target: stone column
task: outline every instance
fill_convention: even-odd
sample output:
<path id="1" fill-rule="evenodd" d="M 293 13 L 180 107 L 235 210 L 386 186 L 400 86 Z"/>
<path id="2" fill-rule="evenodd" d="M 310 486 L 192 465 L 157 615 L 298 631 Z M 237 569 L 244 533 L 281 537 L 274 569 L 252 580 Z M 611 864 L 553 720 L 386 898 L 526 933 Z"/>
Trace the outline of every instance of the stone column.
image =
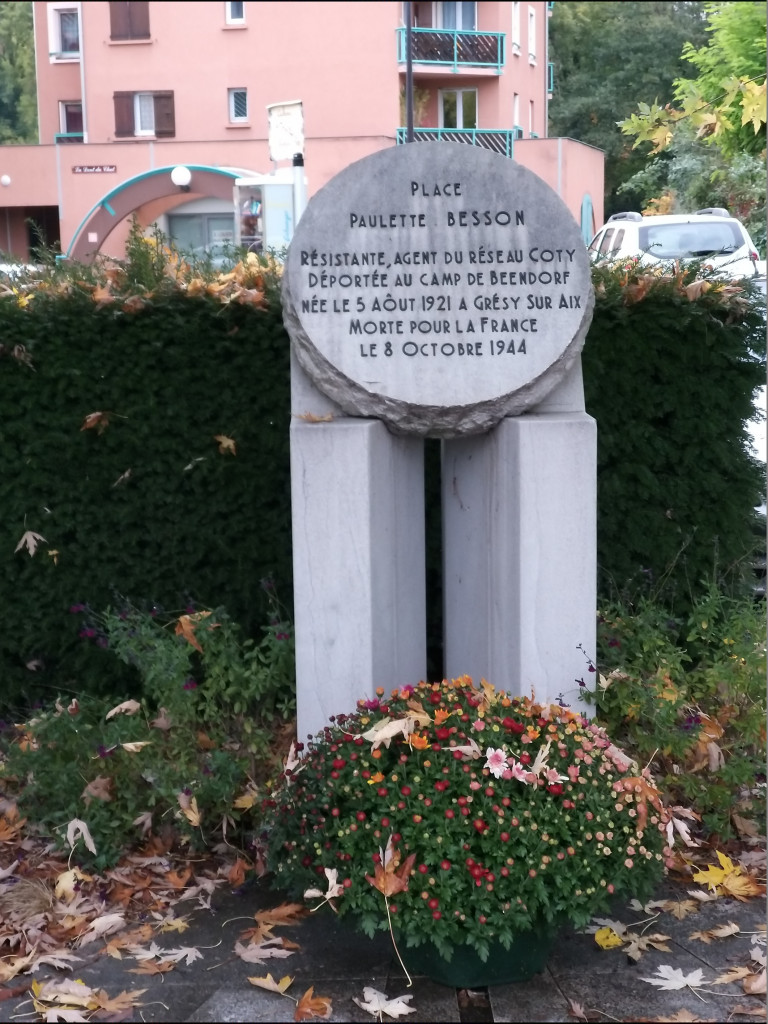
<path id="1" fill-rule="evenodd" d="M 353 711 L 357 698 L 373 695 L 377 685 L 390 689 L 425 677 L 426 665 L 423 443 L 419 438 L 394 437 L 379 420 L 347 417 L 313 385 L 295 361 L 292 367 L 291 465 L 298 730 L 299 740 L 322 729 L 330 715 Z M 328 422 L 312 422 L 330 414 Z"/>
<path id="2" fill-rule="evenodd" d="M 588 669 L 579 644 L 594 658 L 596 618 L 596 422 L 584 412 L 580 363 L 578 359 L 562 384 L 531 412 L 502 420 L 489 434 L 443 442 L 443 533 L 445 672 L 451 678 L 465 673 L 522 696 L 534 692 L 538 700 L 555 701 L 561 693 L 568 704 L 586 712 L 577 681 Z"/>

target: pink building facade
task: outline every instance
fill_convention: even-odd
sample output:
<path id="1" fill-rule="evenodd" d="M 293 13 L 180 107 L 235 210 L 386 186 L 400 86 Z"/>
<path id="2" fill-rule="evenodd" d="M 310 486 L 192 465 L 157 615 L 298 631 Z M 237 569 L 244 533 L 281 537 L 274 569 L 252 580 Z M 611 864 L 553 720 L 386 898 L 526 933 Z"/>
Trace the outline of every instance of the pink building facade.
<path id="1" fill-rule="evenodd" d="M 305 184 L 310 196 L 346 165 L 373 152 L 405 141 L 406 5 L 396 0 L 369 2 L 165 2 L 35 1 L 34 13 L 39 129 L 38 146 L 0 146 L 0 252 L 26 260 L 37 236 L 60 245 L 65 256 L 89 260 L 99 253 L 121 256 L 132 214 L 144 228 L 156 223 L 183 248 L 206 248 L 234 238 L 233 184 L 236 178 L 270 174 L 278 168 L 270 158 L 267 106 L 297 100 L 303 105 Z M 411 3 L 415 141 L 440 138 L 494 149 L 536 172 L 562 196 L 588 239 L 602 222 L 603 153 L 570 139 L 547 139 L 547 106 L 552 87 L 552 68 L 548 59 L 548 3 L 418 1 Z M 191 181 L 182 188 L 170 179 L 171 168 L 188 167 Z"/>

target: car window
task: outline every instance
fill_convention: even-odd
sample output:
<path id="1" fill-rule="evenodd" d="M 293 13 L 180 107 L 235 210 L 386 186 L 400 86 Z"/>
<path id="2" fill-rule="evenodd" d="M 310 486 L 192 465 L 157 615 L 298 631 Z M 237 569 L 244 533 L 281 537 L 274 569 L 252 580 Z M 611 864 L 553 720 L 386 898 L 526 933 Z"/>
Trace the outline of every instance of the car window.
<path id="1" fill-rule="evenodd" d="M 639 248 L 660 259 L 687 257 L 701 257 L 730 254 L 736 251 L 744 242 L 737 222 L 722 222 L 702 223 L 698 222 L 644 225 L 639 228 Z"/>
<path id="2" fill-rule="evenodd" d="M 603 234 L 602 230 L 596 234 L 590 243 L 589 247 L 588 247 L 590 251 L 598 252 L 600 244 L 602 240 Z"/>
<path id="3" fill-rule="evenodd" d="M 614 234 L 614 229 L 610 228 L 605 231 L 599 247 L 599 253 L 604 254 L 607 250 L 611 240 Z"/>

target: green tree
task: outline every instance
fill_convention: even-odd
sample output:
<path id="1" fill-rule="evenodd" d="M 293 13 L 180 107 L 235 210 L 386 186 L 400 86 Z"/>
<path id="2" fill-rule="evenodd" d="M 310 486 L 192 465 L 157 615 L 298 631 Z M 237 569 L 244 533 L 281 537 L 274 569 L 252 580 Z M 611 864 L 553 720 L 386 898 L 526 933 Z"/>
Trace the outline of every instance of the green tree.
<path id="1" fill-rule="evenodd" d="M 0 143 L 33 143 L 38 141 L 33 23 L 31 2 L 17 0 L 0 4 Z"/>
<path id="2" fill-rule="evenodd" d="M 676 108 L 657 96 L 653 104 L 639 103 L 638 112 L 619 123 L 624 135 L 635 137 L 634 149 L 644 142 L 652 143 L 652 153 L 658 153 L 671 143 L 681 123 L 689 123 L 696 131 L 698 137 L 708 140 L 727 158 L 739 153 L 761 154 L 765 149 L 766 131 L 766 9 L 762 3 L 753 2 L 727 3 L 706 3 L 708 44 L 698 48 L 689 41 L 682 50 L 682 58 L 697 68 L 696 78 L 679 77 L 675 83 Z M 650 90 L 643 94 L 650 97 Z"/>
<path id="3" fill-rule="evenodd" d="M 602 149 L 606 153 L 605 176 L 606 215 L 627 207 L 627 198 L 617 196 L 618 187 L 640 169 L 645 161 L 615 123 L 636 108 L 638 96 L 659 96 L 662 102 L 672 102 L 675 83 L 689 68 L 681 55 L 686 42 L 698 48 L 706 42 L 704 4 L 692 2 L 570 2 L 555 4 L 551 24 L 550 58 L 555 62 L 555 90 L 550 106 L 550 134 L 570 137 Z"/>

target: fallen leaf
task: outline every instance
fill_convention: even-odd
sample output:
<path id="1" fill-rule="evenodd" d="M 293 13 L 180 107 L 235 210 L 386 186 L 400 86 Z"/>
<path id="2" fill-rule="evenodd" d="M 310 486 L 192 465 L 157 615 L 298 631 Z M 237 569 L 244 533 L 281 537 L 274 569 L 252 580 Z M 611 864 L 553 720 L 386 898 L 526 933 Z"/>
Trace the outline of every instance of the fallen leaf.
<path id="1" fill-rule="evenodd" d="M 305 422 L 312 423 L 319 423 L 332 422 L 334 418 L 333 414 L 327 414 L 323 416 L 319 416 L 308 412 L 297 416 L 297 418 Z"/>
<path id="2" fill-rule="evenodd" d="M 199 827 L 201 818 L 196 799 L 194 796 L 190 797 L 183 793 L 180 793 L 177 798 L 183 814 L 193 827 Z"/>
<path id="3" fill-rule="evenodd" d="M 714 979 L 710 984 L 715 985 L 728 984 L 742 979 L 752 973 L 750 968 L 741 966 L 743 967 L 734 967 Z"/>
<path id="4" fill-rule="evenodd" d="M 142 835 L 145 836 L 151 831 L 152 825 L 152 811 L 146 811 L 135 818 L 132 822 L 133 825 L 138 826 L 142 828 Z"/>
<path id="5" fill-rule="evenodd" d="M 135 700 L 131 699 L 123 702 L 111 709 L 105 716 L 105 720 L 109 720 L 117 715 L 122 714 L 133 715 L 141 709 L 141 704 Z"/>
<path id="6" fill-rule="evenodd" d="M 113 798 L 110 791 L 114 781 L 109 777 L 97 776 L 84 789 L 81 795 L 87 807 L 95 799 L 105 802 L 110 802 Z"/>
<path id="7" fill-rule="evenodd" d="M 160 707 L 158 716 L 150 722 L 151 726 L 165 732 L 169 730 L 172 726 L 172 721 L 169 716 L 166 708 Z"/>
<path id="8" fill-rule="evenodd" d="M 137 1000 L 148 990 L 142 989 L 128 991 L 124 990 L 116 996 L 110 997 L 106 991 L 100 990 L 95 993 L 95 998 L 98 1003 L 98 1010 L 114 1015 L 113 1019 L 124 1019 L 133 1009 L 137 1004 Z M 98 1017 L 101 1018 L 101 1012 Z"/>
<path id="9" fill-rule="evenodd" d="M 284 994 L 293 982 L 293 978 L 289 976 L 285 976 L 277 983 L 270 973 L 265 977 L 248 977 L 247 980 L 255 986 L 281 994 Z"/>
<path id="10" fill-rule="evenodd" d="M 270 909 L 257 912 L 254 916 L 258 923 L 262 925 L 279 926 L 288 926 L 296 924 L 303 917 L 308 913 L 305 907 L 300 904 L 294 903 L 286 903 Z"/>
<path id="11" fill-rule="evenodd" d="M 751 974 L 745 977 L 742 984 L 743 989 L 746 994 L 755 995 L 766 994 L 766 969 L 757 974 Z"/>
<path id="12" fill-rule="evenodd" d="M 721 883 L 719 887 L 725 895 L 731 896 L 743 902 L 755 896 L 763 896 L 766 892 L 766 887 L 747 875 L 734 873 L 726 876 Z"/>
<path id="13" fill-rule="evenodd" d="M 166 973 L 172 970 L 177 966 L 176 962 L 169 960 L 156 961 L 158 962 L 148 961 L 141 963 L 139 967 L 129 969 L 129 973 L 133 973 L 152 976 Z"/>
<path id="14" fill-rule="evenodd" d="M 386 717 L 377 722 L 372 728 L 362 734 L 362 738 L 372 743 L 372 750 L 376 750 L 379 746 L 383 745 L 388 748 L 392 740 L 399 735 L 406 739 L 413 731 L 416 723 L 413 717 L 405 716 L 405 717 L 393 720 Z"/>
<path id="15" fill-rule="evenodd" d="M 663 910 L 669 913 L 678 920 L 683 920 L 690 914 L 699 910 L 698 905 L 695 900 L 689 900 L 675 901 L 669 900 L 664 902 Z"/>
<path id="16" fill-rule="evenodd" d="M 746 819 L 735 812 L 731 812 L 731 819 L 734 825 L 742 837 L 749 837 L 754 838 L 760 835 L 760 831 L 756 822 L 750 819 Z"/>
<path id="17" fill-rule="evenodd" d="M 97 411 L 86 416 L 80 429 L 81 431 L 96 428 L 98 434 L 102 434 L 109 424 L 110 413 L 106 411 Z"/>
<path id="18" fill-rule="evenodd" d="M 36 552 L 39 543 L 48 543 L 46 539 L 41 535 L 33 531 L 28 530 L 24 532 L 15 549 L 17 553 L 22 547 L 26 548 L 30 556 L 34 556 Z"/>
<path id="19" fill-rule="evenodd" d="M 407 1006 L 407 1002 L 414 997 L 410 994 L 390 999 L 383 993 L 371 987 L 365 987 L 363 993 L 364 1002 L 353 996 L 353 1001 L 365 1011 L 382 1019 L 380 1014 L 384 1013 L 391 1017 L 396 1018 L 404 1014 L 416 1012 L 416 1007 Z"/>
<path id="20" fill-rule="evenodd" d="M 570 998 L 567 1001 L 569 1015 L 580 1021 L 591 1022 L 596 1021 L 601 1019 L 599 1013 L 592 1010 L 586 1010 L 583 1005 Z"/>
<path id="21" fill-rule="evenodd" d="M 80 819 L 74 818 L 68 824 L 66 836 L 67 841 L 73 850 L 79 838 L 82 838 L 87 849 L 95 856 L 97 851 L 89 830 L 87 824 Z"/>
<path id="22" fill-rule="evenodd" d="M 209 611 L 190 614 L 184 614 L 179 616 L 175 629 L 175 634 L 183 636 L 193 647 L 201 653 L 203 653 L 202 648 L 195 634 L 195 630 L 200 621 L 211 614 Z"/>
<path id="23" fill-rule="evenodd" d="M 743 1004 L 737 1004 L 731 1008 L 731 1016 L 740 1015 L 747 1015 L 757 1017 L 762 1019 L 766 1019 L 766 1007 L 763 1005 L 754 1006 Z"/>
<path id="24" fill-rule="evenodd" d="M 625 951 L 627 955 L 636 962 L 640 960 L 644 952 L 651 948 L 661 951 L 670 952 L 670 948 L 666 943 L 671 937 L 666 935 L 655 933 L 648 935 L 640 935 L 633 933 L 627 933 Z"/>
<path id="25" fill-rule="evenodd" d="M 313 1018 L 318 1018 L 325 1019 L 329 1018 L 332 1012 L 332 1004 L 330 999 L 326 997 L 315 997 L 313 993 L 313 987 L 310 987 L 299 1000 L 297 1004 L 294 1016 L 294 1021 L 301 1021 Z"/>
<path id="26" fill-rule="evenodd" d="M 385 851 L 380 851 L 380 862 L 375 865 L 373 877 L 366 875 L 366 880 L 386 897 L 408 890 L 410 872 L 415 862 L 415 854 L 413 853 L 408 856 L 402 865 L 398 867 L 400 860 L 400 851 L 393 845 L 392 836 L 390 834 Z"/>
<path id="27" fill-rule="evenodd" d="M 267 940 L 259 945 L 251 944 L 246 946 L 238 942 L 235 945 L 234 950 L 237 956 L 248 963 L 261 963 L 270 958 L 284 958 L 293 955 L 292 951 L 284 948 L 281 939 L 277 938 Z"/>
<path id="28" fill-rule="evenodd" d="M 657 977 L 645 978 L 640 979 L 665 991 L 681 990 L 687 987 L 694 989 L 704 984 L 703 970 L 698 969 L 686 975 L 681 969 L 675 969 L 668 965 L 661 965 L 656 970 Z"/>
<path id="29" fill-rule="evenodd" d="M 75 894 L 75 887 L 84 881 L 91 881 L 91 876 L 85 874 L 77 868 L 73 868 L 58 875 L 55 884 L 55 895 L 57 899 L 64 900 L 68 900 L 73 898 Z"/>
<path id="30" fill-rule="evenodd" d="M 218 442 L 218 451 L 222 454 L 231 453 L 234 457 L 236 454 L 236 441 L 226 435 L 221 434 L 214 436 L 214 440 Z"/>
<path id="31" fill-rule="evenodd" d="M 617 934 L 612 928 L 608 927 L 599 928 L 594 936 L 595 942 L 599 945 L 601 949 L 610 949 L 622 946 L 625 940 Z"/>
<path id="32" fill-rule="evenodd" d="M 123 915 L 119 913 L 110 913 L 97 918 L 91 922 L 87 930 L 80 935 L 77 943 L 79 947 L 90 943 L 104 935 L 110 934 L 124 927 L 125 923 L 125 919 Z"/>

